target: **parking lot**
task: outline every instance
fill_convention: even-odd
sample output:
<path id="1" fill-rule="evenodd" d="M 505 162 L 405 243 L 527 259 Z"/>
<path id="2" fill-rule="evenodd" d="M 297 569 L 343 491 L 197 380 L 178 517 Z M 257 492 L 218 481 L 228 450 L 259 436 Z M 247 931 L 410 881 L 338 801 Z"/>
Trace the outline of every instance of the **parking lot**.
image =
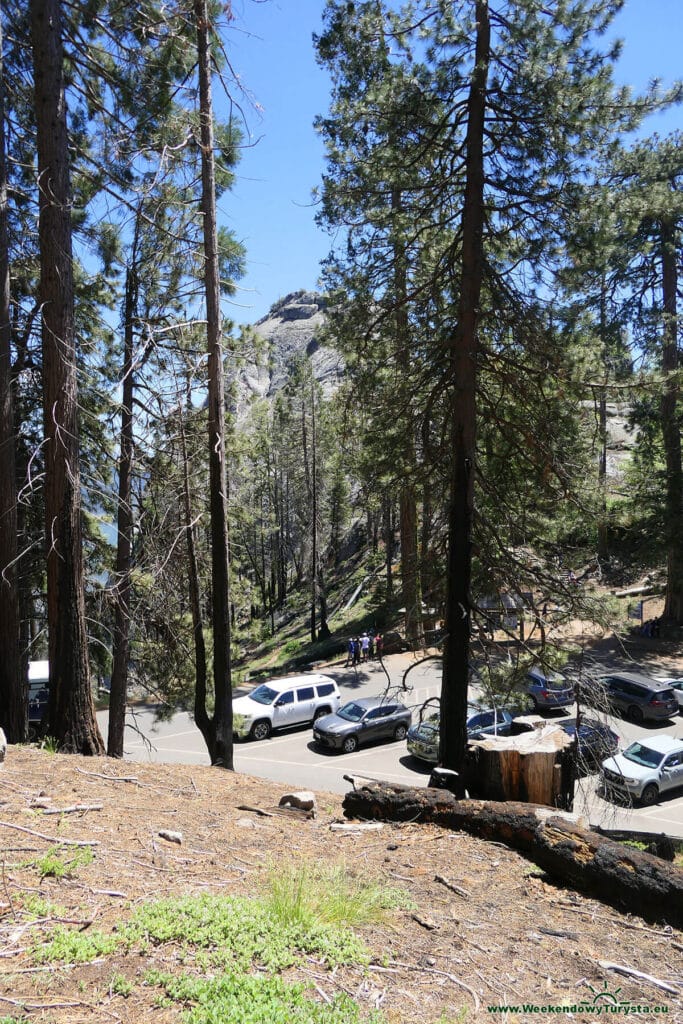
<path id="1" fill-rule="evenodd" d="M 304 726 L 283 731 L 262 742 L 240 742 L 235 745 L 235 768 L 239 772 L 274 781 L 278 794 L 283 786 L 344 793 L 351 787 L 345 776 L 354 775 L 418 786 L 427 784 L 431 768 L 408 755 L 405 741 L 384 743 L 361 748 L 350 754 L 339 754 L 320 750 L 313 746 L 311 726 Z M 130 710 L 125 739 L 125 757 L 131 760 L 186 763 L 209 765 L 209 760 L 201 735 L 188 714 L 180 711 L 167 721 L 157 722 L 153 709 L 139 707 Z M 679 790 L 652 807 L 627 808 L 603 799 L 596 792 L 597 776 L 587 776 L 578 785 L 574 810 L 592 823 L 606 827 L 668 834 L 683 839 L 683 790 Z M 412 655 L 394 655 L 385 659 L 386 674 L 379 662 L 368 662 L 357 669 L 334 666 L 324 669 L 339 685 L 343 702 L 380 693 L 388 685 L 400 687 L 404 673 L 413 663 Z M 410 688 L 398 697 L 413 709 L 440 692 L 440 665 L 436 662 L 426 662 L 411 669 L 406 680 Z M 621 738 L 622 748 L 640 737 L 664 733 L 683 738 L 683 715 L 655 726 L 638 725 L 611 717 L 607 719 Z M 98 715 L 101 729 L 106 733 L 106 711 Z M 561 711 L 547 717 L 562 717 Z"/>

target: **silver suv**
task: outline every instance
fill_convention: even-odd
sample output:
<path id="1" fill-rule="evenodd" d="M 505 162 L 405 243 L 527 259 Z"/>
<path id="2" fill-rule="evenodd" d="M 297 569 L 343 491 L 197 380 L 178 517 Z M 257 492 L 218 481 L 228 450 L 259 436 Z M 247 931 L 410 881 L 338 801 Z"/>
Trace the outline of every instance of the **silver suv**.
<path id="1" fill-rule="evenodd" d="M 256 740 L 267 739 L 273 730 L 310 722 L 337 710 L 342 700 L 336 682 L 330 677 L 319 674 L 272 680 L 259 686 L 249 694 L 233 700 L 233 733 L 240 738 L 249 737 Z"/>
<path id="2" fill-rule="evenodd" d="M 683 739 L 668 735 L 644 737 L 633 743 L 620 754 L 616 754 L 602 762 L 601 774 L 604 788 L 607 792 L 614 791 L 619 794 L 637 799 L 644 805 L 649 806 L 656 802 L 662 792 L 683 786 Z"/>

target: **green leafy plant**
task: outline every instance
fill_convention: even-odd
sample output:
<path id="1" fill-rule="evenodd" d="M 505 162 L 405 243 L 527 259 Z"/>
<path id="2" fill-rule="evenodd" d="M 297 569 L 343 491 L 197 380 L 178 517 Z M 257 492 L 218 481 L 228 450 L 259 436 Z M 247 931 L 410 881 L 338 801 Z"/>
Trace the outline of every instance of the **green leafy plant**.
<path id="1" fill-rule="evenodd" d="M 39 872 L 41 878 L 52 877 L 59 879 L 67 877 L 72 877 L 78 868 L 89 865 L 94 859 L 94 854 L 91 847 L 70 848 L 60 847 L 51 847 L 44 856 L 32 862 Z"/>
<path id="2" fill-rule="evenodd" d="M 99 957 L 108 955 L 116 949 L 120 942 L 120 938 L 115 935 L 108 934 L 95 930 L 82 931 L 72 930 L 59 925 L 51 934 L 48 941 L 33 948 L 33 957 L 35 962 L 40 963 L 50 962 L 83 963 L 89 962 Z"/>
<path id="3" fill-rule="evenodd" d="M 152 971 L 146 978 L 148 983 L 163 988 L 167 998 L 175 1002 L 196 1004 L 183 1017 L 185 1024 L 262 1024 L 265 1020 L 272 1024 L 360 1024 L 361 1019 L 358 1005 L 345 995 L 337 996 L 329 1004 L 313 1001 L 304 986 L 288 984 L 278 977 L 226 974 L 216 978 L 190 977 L 177 977 Z M 382 1016 L 374 1015 L 368 1019 L 380 1024 Z"/>
<path id="4" fill-rule="evenodd" d="M 115 995 L 119 995 L 127 998 L 133 990 L 134 986 L 126 977 L 120 974 L 115 974 L 110 981 L 109 988 L 110 994 Z"/>
<path id="5" fill-rule="evenodd" d="M 31 919 L 46 919 L 66 916 L 67 912 L 66 908 L 42 897 L 31 893 L 23 893 L 21 900 L 21 906 L 24 913 Z"/>
<path id="6" fill-rule="evenodd" d="M 301 954 L 316 954 L 331 964 L 368 963 L 369 953 L 364 944 L 349 928 L 303 919 L 286 922 L 276 915 L 267 901 L 230 897 L 219 897 L 205 894 L 198 897 L 171 898 L 138 907 L 130 922 L 121 932 L 128 945 L 146 944 L 177 943 L 186 949 L 194 947 L 202 951 L 194 957 L 199 966 L 228 966 L 247 971 L 254 963 L 274 971 L 294 964 Z"/>

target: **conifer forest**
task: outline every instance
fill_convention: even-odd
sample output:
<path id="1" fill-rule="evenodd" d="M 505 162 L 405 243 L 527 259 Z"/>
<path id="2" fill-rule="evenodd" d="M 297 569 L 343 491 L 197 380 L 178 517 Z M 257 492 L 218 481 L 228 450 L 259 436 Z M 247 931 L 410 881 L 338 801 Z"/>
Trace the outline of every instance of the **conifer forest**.
<path id="1" fill-rule="evenodd" d="M 28 661 L 50 661 L 49 699 L 41 730 L 67 752 L 122 757 L 125 708 L 132 688 L 148 689 L 192 710 L 213 764 L 233 768 L 232 691 L 262 649 L 285 645 L 301 656 L 343 649 L 353 621 L 340 615 L 357 583 L 365 586 L 367 618 L 416 649 L 437 644 L 442 655 L 441 762 L 457 769 L 465 755 L 467 683 L 498 603 L 519 607 L 536 630 L 521 654 L 556 666 L 563 656 L 545 625 L 553 608 L 569 619 L 613 627 L 614 606 L 600 591 L 574 582 L 659 574 L 664 602 L 659 628 L 678 638 L 683 624 L 683 516 L 681 328 L 683 137 L 642 133 L 648 115 L 681 102 L 683 87 L 653 85 L 641 93 L 614 84 L 620 44 L 605 42 L 623 0 L 321 0 L 322 26 L 310 43 L 331 84 L 331 99 L 315 121 L 327 155 L 315 198 L 319 228 L 330 236 L 316 301 L 325 312 L 312 344 L 286 357 L 255 328 L 236 327 L 230 305 L 248 253 L 223 224 L 250 118 L 247 90 L 230 61 L 231 4 L 208 0 L 27 0 L 3 0 L 0 26 L 0 724 L 13 744 L 28 740 Z M 617 475 L 611 465 L 608 418 L 615 405 L 623 411 L 632 443 Z M 106 749 L 95 716 L 94 694 L 104 679 L 109 691 L 109 731 Z M 332 387 L 321 380 L 310 353 L 322 347 L 340 367 Z M 243 387 L 250 372 L 281 376 L 282 385 L 260 396 Z M 249 3 L 238 13 L 248 31 Z"/>

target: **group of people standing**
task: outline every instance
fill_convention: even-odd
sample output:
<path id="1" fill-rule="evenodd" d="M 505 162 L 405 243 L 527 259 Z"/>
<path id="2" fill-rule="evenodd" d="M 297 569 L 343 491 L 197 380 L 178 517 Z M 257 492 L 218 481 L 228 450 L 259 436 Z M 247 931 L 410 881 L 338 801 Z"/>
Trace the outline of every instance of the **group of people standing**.
<path id="1" fill-rule="evenodd" d="M 348 641 L 347 650 L 347 657 L 344 667 L 355 666 L 362 662 L 376 658 L 381 660 L 382 656 L 383 642 L 383 637 L 381 633 L 365 632 L 359 637 L 350 637 Z"/>

